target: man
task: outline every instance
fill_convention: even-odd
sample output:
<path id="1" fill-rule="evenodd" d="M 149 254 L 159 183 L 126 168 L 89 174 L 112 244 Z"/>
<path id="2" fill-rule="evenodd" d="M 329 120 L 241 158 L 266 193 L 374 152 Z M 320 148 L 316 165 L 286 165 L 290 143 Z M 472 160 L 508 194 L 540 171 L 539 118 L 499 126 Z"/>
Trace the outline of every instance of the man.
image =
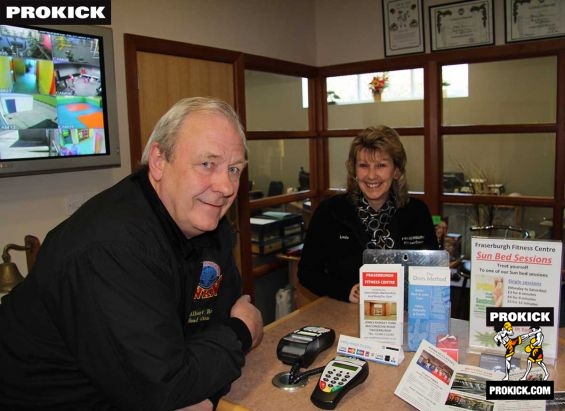
<path id="1" fill-rule="evenodd" d="M 0 309 L 0 410 L 36 409 L 47 410 L 172 410 L 193 405 L 187 409 L 211 409 L 240 375 L 246 351 L 258 344 L 263 336 L 261 314 L 240 291 L 241 280 L 232 255 L 233 235 L 225 215 L 235 198 L 247 155 L 245 137 L 237 116 L 229 105 L 213 99 L 191 98 L 180 101 L 160 119 L 145 148 L 142 160 L 143 168 L 93 198 L 47 235 L 33 269 L 25 280 L 3 299 Z"/>

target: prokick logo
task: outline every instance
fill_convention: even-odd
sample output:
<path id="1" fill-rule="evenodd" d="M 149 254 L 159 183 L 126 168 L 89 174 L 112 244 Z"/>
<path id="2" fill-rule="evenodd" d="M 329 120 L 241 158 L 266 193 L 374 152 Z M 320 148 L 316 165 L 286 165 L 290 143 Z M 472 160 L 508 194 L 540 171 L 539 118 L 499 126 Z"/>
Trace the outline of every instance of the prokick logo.
<path id="1" fill-rule="evenodd" d="M 29 0 L 6 0 L 0 8 L 0 24 L 52 24 L 56 25 L 83 24 L 87 25 L 94 24 L 100 25 L 101 24 L 107 25 L 111 24 L 111 0 L 77 0 L 73 1 L 65 0 L 58 0 L 50 1 L 47 6 L 45 1 Z"/>
<path id="2" fill-rule="evenodd" d="M 486 307 L 486 326 L 494 326 L 496 333 L 493 338 L 497 346 L 505 350 L 504 356 L 505 360 L 505 374 L 501 381 L 486 381 L 486 400 L 497 400 L 502 399 L 506 400 L 553 399 L 554 391 L 553 381 L 548 381 L 550 375 L 544 361 L 543 347 L 544 335 L 542 326 L 552 327 L 554 323 L 554 307 L 533 307 L 529 308 L 521 307 Z M 522 349 L 528 354 L 526 370 L 520 377 L 518 381 L 510 381 L 511 362 L 517 351 Z M 539 366 L 543 374 L 540 380 L 530 378 L 532 367 L 535 363 Z M 515 333 L 514 326 L 528 327 L 529 332 Z"/>
<path id="3" fill-rule="evenodd" d="M 506 322 L 510 322 L 515 326 L 528 326 L 534 323 L 540 326 L 554 326 L 554 307 L 487 307 L 486 312 L 487 316 L 486 321 L 486 326 L 498 326 Z"/>

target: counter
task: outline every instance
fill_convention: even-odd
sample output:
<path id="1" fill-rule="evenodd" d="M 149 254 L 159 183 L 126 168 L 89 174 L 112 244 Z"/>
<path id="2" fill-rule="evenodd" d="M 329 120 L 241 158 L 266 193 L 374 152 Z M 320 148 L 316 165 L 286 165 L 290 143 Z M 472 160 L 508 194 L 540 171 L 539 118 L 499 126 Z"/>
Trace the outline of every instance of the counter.
<path id="1" fill-rule="evenodd" d="M 320 354 L 309 369 L 323 366 L 336 355 L 337 343 L 340 334 L 359 336 L 358 305 L 347 303 L 324 297 L 316 300 L 265 327 L 265 332 L 262 344 L 248 354 L 246 364 L 242 371 L 242 376 L 233 384 L 230 392 L 220 402 L 218 411 L 237 410 L 269 411 L 284 410 L 320 410 L 310 402 L 310 395 L 320 375 L 313 375 L 306 386 L 293 392 L 284 391 L 272 385 L 272 378 L 280 372 L 289 371 L 290 367 L 279 361 L 276 355 L 276 348 L 279 341 L 286 334 L 305 325 L 318 325 L 333 328 L 336 332 L 336 341 L 333 346 Z M 336 409 L 351 410 L 371 410 L 382 409 L 385 403 L 387 409 L 400 410 L 414 410 L 412 406 L 395 396 L 394 391 L 412 358 L 413 352 L 406 352 L 404 360 L 400 366 L 395 366 L 369 362 L 370 372 L 366 381 L 347 394 Z M 452 319 L 450 323 L 450 333 L 459 336 L 459 352 L 460 362 L 473 365 L 479 365 L 479 355 L 466 352 L 468 344 L 468 321 Z M 548 366 L 551 380 L 555 381 L 555 391 L 565 391 L 565 369 L 560 374 L 556 368 Z M 558 364 L 565 359 L 565 328 L 560 328 Z"/>

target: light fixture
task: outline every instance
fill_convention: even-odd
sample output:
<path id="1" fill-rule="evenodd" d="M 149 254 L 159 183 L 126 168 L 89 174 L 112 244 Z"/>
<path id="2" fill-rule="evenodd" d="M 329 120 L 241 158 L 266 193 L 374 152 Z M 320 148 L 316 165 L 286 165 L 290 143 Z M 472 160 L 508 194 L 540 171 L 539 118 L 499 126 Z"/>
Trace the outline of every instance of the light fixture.
<path id="1" fill-rule="evenodd" d="M 39 240 L 35 237 L 28 234 L 25 238 L 25 245 L 9 244 L 6 245 L 3 250 L 2 257 L 3 262 L 0 265 L 0 293 L 8 293 L 18 284 L 24 280 L 24 278 L 15 263 L 11 262 L 11 257 L 9 253 L 9 250 L 26 251 L 27 262 L 29 270 L 33 264 L 39 247 Z"/>

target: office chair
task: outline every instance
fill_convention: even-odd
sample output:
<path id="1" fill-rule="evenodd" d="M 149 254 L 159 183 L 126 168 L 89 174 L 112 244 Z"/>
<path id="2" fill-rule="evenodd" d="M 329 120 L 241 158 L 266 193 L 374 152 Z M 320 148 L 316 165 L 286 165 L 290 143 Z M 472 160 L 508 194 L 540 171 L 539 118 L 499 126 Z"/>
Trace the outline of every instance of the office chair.
<path id="1" fill-rule="evenodd" d="M 300 191 L 309 190 L 310 186 L 310 173 L 306 171 L 305 171 L 303 167 L 300 167 L 299 175 L 298 176 L 299 184 L 298 191 Z"/>
<path id="2" fill-rule="evenodd" d="M 269 183 L 268 190 L 268 196 L 270 196 L 283 195 L 284 185 L 282 181 L 272 181 Z"/>

